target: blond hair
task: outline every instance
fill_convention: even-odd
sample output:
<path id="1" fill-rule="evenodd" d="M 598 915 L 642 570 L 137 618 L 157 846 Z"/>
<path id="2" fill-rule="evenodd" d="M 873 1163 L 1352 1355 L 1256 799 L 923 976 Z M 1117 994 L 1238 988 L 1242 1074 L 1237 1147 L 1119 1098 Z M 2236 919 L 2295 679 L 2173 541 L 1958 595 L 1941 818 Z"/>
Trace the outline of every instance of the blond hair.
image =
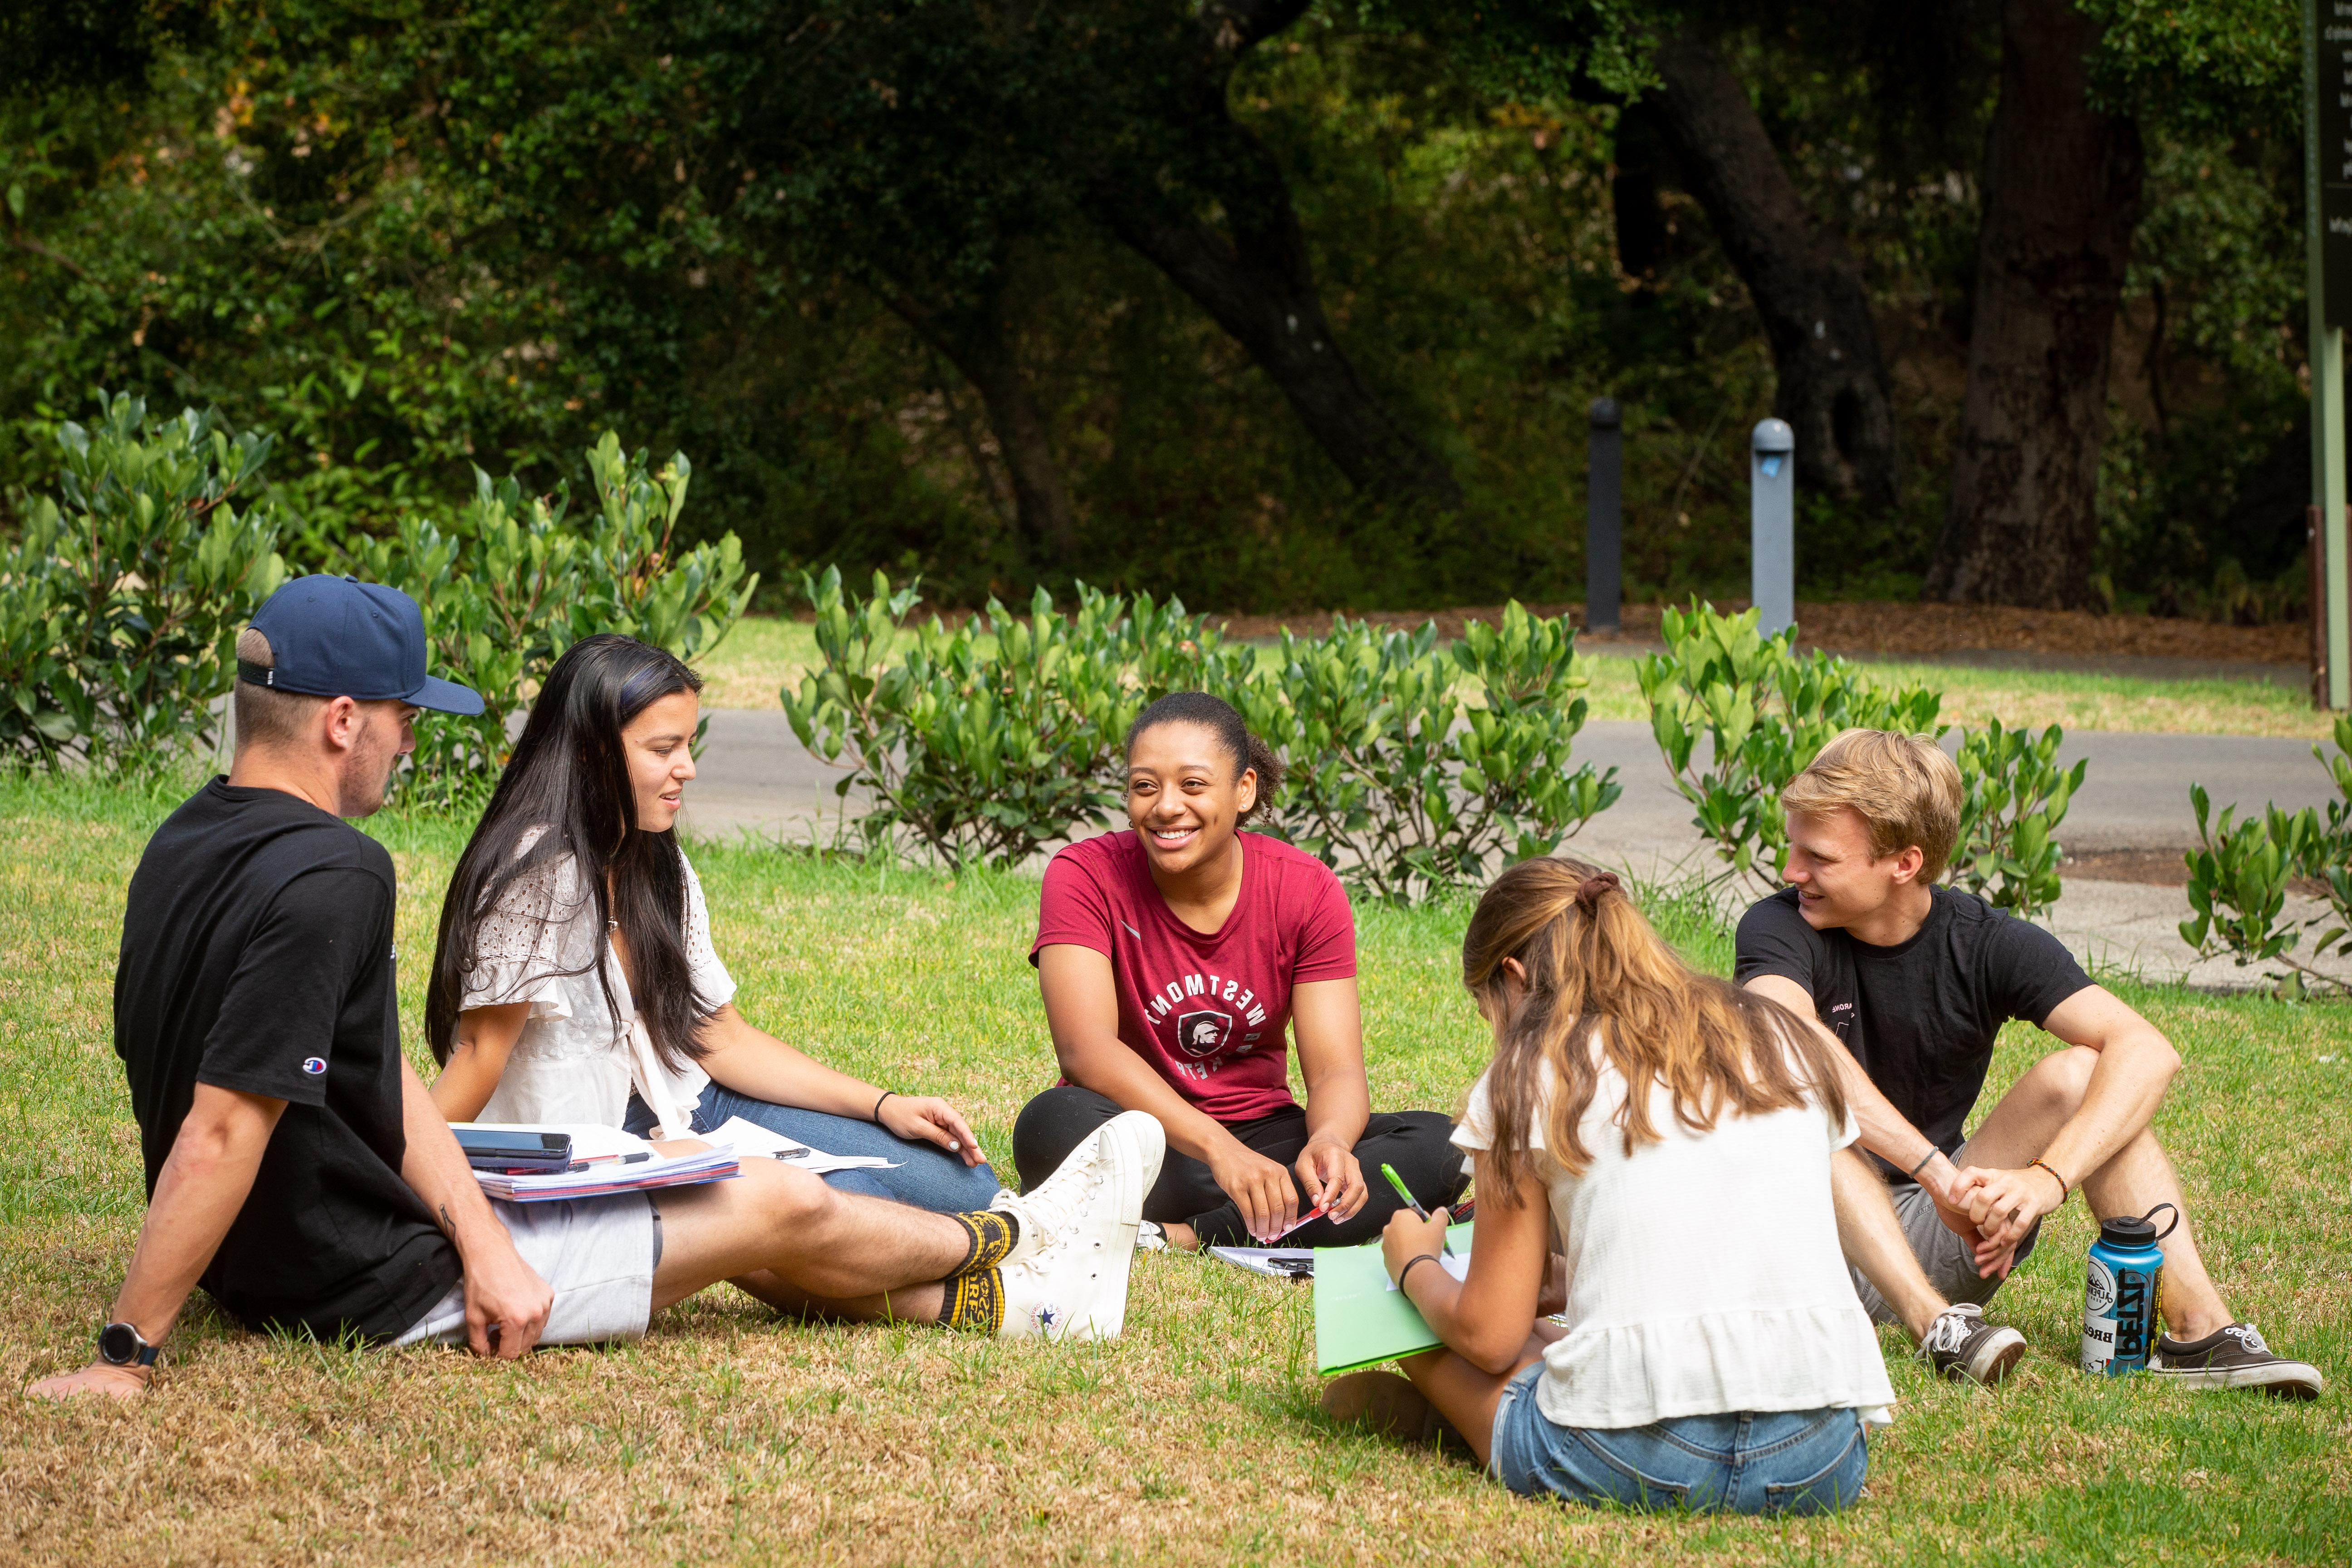
<path id="1" fill-rule="evenodd" d="M 1675 1121 L 1696 1133 L 1709 1131 L 1726 1110 L 1748 1115 L 1815 1103 L 1836 1126 L 1844 1122 L 1845 1104 L 1830 1043 L 1769 998 L 1693 972 L 1654 930 L 1612 877 L 1580 860 L 1542 858 L 1506 868 L 1483 895 L 1464 941 L 1464 981 L 1495 1030 L 1496 1054 L 1487 1079 L 1495 1138 L 1489 1153 L 1506 1205 L 1535 1166 L 1531 1134 L 1541 1106 L 1545 1153 L 1572 1175 L 1591 1163 L 1579 1128 L 1598 1083 L 1592 1036 L 1599 1024 L 1601 1051 L 1625 1079 L 1627 1095 L 1618 1117 L 1626 1152 L 1662 1137 L 1649 1115 L 1653 1083 L 1669 1088 Z M 1505 986 L 1505 959 L 1517 959 L 1527 975 L 1524 999 L 1513 1013 Z"/>
<path id="2" fill-rule="evenodd" d="M 1955 763 L 1929 738 L 1874 730 L 1849 729 L 1832 740 L 1780 794 L 1784 814 L 1822 815 L 1842 808 L 1853 808 L 1867 824 L 1872 858 L 1879 860 L 1914 846 L 1924 857 L 1918 878 L 1923 884 L 1936 880 L 1949 863 L 1958 832 L 1964 786 Z"/>

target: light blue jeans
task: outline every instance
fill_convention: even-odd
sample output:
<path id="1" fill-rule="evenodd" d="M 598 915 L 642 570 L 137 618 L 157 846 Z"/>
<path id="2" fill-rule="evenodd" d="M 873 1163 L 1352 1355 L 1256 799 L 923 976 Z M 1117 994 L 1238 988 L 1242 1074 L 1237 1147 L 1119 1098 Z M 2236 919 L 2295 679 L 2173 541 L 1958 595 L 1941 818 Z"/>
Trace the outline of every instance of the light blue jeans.
<path id="1" fill-rule="evenodd" d="M 933 1143 L 904 1141 L 879 1125 L 845 1117 L 769 1102 L 737 1092 L 713 1081 L 705 1089 L 691 1115 L 694 1132 L 708 1133 L 735 1116 L 830 1154 L 878 1156 L 897 1163 L 896 1169 L 863 1169 L 828 1173 L 823 1179 L 835 1189 L 884 1198 L 943 1214 L 983 1210 L 1002 1188 L 989 1163 L 970 1166 Z M 625 1116 L 625 1129 L 642 1137 L 656 1122 L 651 1110 L 633 1092 Z"/>
<path id="2" fill-rule="evenodd" d="M 1492 1438 L 1492 1468 L 1496 1478 L 1516 1492 L 1591 1504 L 1612 1503 L 1645 1510 L 1811 1514 L 1843 1508 L 1858 1499 L 1867 1470 L 1867 1443 L 1857 1412 L 1844 1408 L 1720 1414 L 1672 1418 L 1639 1427 L 1607 1429 L 1570 1427 L 1553 1423 L 1538 1406 L 1534 1390 L 1546 1367 L 1539 1360 L 1507 1384 L 1496 1412 Z"/>

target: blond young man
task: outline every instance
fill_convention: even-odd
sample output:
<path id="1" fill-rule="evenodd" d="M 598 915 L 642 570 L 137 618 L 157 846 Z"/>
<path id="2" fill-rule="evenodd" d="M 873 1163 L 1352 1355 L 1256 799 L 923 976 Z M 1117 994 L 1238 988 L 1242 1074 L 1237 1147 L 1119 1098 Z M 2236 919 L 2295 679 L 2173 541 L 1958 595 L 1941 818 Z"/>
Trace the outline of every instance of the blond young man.
<path id="1" fill-rule="evenodd" d="M 2200 1257 L 2187 1197 L 2150 1125 L 2181 1058 L 2149 1021 L 2088 977 L 2054 936 L 1964 891 L 1937 885 L 1957 840 L 1962 784 L 1953 761 L 1926 739 L 1857 729 L 1837 737 L 1782 794 L 1790 833 L 1789 887 L 1750 908 L 1737 932 L 1738 982 L 1814 1019 L 1845 1047 L 1848 1095 L 1884 1184 L 1840 1179 L 1841 1231 L 1863 1302 L 1880 1321 L 1904 1321 L 1932 1353 L 1942 1341 L 1976 1338 L 1980 1361 L 2007 1335 L 1999 1367 L 1963 1365 L 1936 1354 L 1938 1368 L 1988 1381 L 2016 1360 L 2022 1340 L 1982 1321 L 1981 1306 L 2034 1247 L 2042 1220 L 2079 1188 L 2096 1216 L 2137 1215 L 2173 1204 L 2182 1219 L 2164 1240 L 2167 1334 L 2158 1341 L 2149 1371 L 2192 1387 L 2255 1387 L 2286 1397 L 2315 1398 L 2324 1383 L 2316 1367 L 2277 1355 L 2224 1302 Z M 2012 1017 L 2032 1023 L 2060 1041 L 1962 1137 L 1981 1092 L 2000 1026 Z"/>

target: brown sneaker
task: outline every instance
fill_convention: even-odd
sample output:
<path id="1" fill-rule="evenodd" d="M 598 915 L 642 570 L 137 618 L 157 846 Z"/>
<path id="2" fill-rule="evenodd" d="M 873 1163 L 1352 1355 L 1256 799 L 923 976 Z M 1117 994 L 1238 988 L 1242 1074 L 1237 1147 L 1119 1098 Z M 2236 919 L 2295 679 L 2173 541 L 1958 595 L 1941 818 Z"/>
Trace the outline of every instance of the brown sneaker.
<path id="1" fill-rule="evenodd" d="M 2273 1396 L 2301 1400 L 2316 1399 L 2324 1389 L 2324 1377 L 2315 1365 L 2282 1357 L 2271 1352 L 2252 1323 L 2233 1323 L 2195 1342 L 2179 1342 L 2168 1334 L 2160 1337 L 2147 1370 L 2150 1374 L 2193 1388 L 2257 1388 Z"/>
<path id="2" fill-rule="evenodd" d="M 1327 1385 L 1320 1401 L 1321 1410 L 1338 1425 L 1360 1426 L 1408 1444 L 1426 1445 L 1449 1440 L 1467 1449 L 1467 1443 L 1408 1379 L 1395 1373 L 1367 1370 L 1343 1374 Z"/>
<path id="3" fill-rule="evenodd" d="M 1979 1305 L 1964 1303 L 1948 1306 L 1934 1321 L 1917 1351 L 1940 1375 L 1954 1381 L 1966 1381 L 1988 1387 L 2001 1382 L 2025 1352 L 2025 1341 L 2014 1329 L 1988 1322 Z"/>

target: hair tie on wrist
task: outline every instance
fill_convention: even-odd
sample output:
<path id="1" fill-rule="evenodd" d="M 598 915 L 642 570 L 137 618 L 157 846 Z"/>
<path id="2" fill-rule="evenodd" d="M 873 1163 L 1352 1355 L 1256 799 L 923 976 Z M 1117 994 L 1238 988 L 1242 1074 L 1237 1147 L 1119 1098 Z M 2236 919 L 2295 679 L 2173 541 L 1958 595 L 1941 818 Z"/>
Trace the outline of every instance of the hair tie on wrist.
<path id="1" fill-rule="evenodd" d="M 1420 1254 L 1408 1260 L 1400 1271 L 1397 1278 L 1398 1289 L 1402 1292 L 1404 1288 L 1404 1281 L 1412 1268 L 1423 1261 L 1435 1262 L 1439 1260 L 1437 1255 L 1430 1254 Z"/>
<path id="2" fill-rule="evenodd" d="M 879 1125 L 879 1112 L 884 1101 L 898 1091 L 886 1090 L 877 1099 L 869 1118 L 876 1125 Z"/>

